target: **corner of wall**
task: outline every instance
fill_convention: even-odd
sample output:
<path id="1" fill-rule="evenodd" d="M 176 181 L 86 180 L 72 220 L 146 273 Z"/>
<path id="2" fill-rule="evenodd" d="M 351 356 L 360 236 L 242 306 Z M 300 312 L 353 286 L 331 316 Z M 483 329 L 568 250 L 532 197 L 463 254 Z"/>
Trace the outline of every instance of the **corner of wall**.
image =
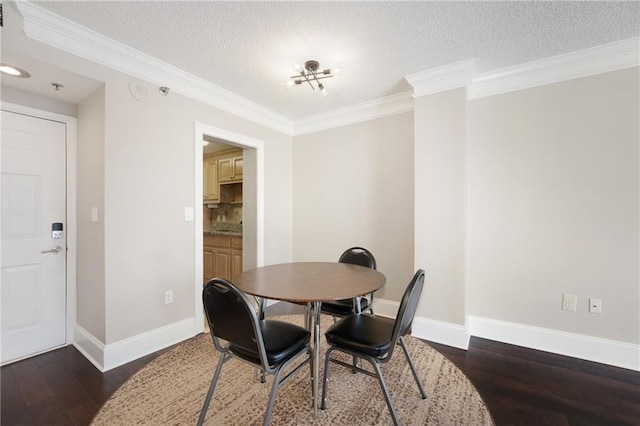
<path id="1" fill-rule="evenodd" d="M 466 326 L 441 321 L 433 320 L 425 317 L 417 316 L 413 320 L 412 336 L 422 339 L 443 344 L 461 349 L 467 350 L 469 345 L 470 335 Z M 374 310 L 378 316 L 391 318 L 395 318 L 399 307 L 399 302 L 382 299 L 374 299 Z"/>
<path id="2" fill-rule="evenodd" d="M 75 339 L 73 346 L 87 358 L 98 370 L 102 372 L 106 371 L 104 367 L 104 357 L 105 345 L 98 339 L 79 325 L 75 324 Z"/>
<path id="3" fill-rule="evenodd" d="M 117 342 L 106 345 L 79 325 L 75 325 L 75 341 L 73 345 L 95 366 L 102 372 L 107 371 L 152 353 L 188 339 L 194 336 L 194 318 L 192 317 Z"/>

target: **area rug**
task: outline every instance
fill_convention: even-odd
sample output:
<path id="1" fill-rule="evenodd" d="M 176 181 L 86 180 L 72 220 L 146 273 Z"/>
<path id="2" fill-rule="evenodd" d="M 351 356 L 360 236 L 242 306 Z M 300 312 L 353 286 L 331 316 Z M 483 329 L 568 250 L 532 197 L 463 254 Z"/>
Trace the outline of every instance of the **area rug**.
<path id="1" fill-rule="evenodd" d="M 91 425 L 195 425 L 219 357 L 209 334 L 201 334 L 181 344 L 157 358 L 134 375 L 113 394 L 96 415 Z M 462 372 L 443 356 L 424 342 L 408 335 L 406 342 L 428 396 L 427 400 L 422 400 L 401 348 L 397 347 L 391 360 L 382 366 L 382 371 L 402 425 L 493 425 L 492 418 L 480 396 Z M 314 420 L 311 403 L 310 369 L 306 367 L 279 389 L 271 421 L 271 425 L 389 425 L 392 421 L 377 380 L 364 374 L 354 374 L 348 369 L 331 363 L 327 410 L 318 410 L 318 416 Z M 262 423 L 271 388 L 272 376 L 264 383 L 254 381 L 254 369 L 249 365 L 234 359 L 225 364 L 205 421 L 205 425 L 257 425 Z M 302 325 L 302 315 L 287 315 L 273 318 Z M 331 317 L 322 316 L 321 323 L 324 330 L 333 322 Z M 322 358 L 327 348 L 323 337 Z"/>

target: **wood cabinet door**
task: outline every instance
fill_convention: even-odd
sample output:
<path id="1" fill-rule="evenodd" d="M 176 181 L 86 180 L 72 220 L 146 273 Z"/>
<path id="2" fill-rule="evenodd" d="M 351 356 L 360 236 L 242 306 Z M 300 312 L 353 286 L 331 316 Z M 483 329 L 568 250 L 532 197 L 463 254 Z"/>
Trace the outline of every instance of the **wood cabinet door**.
<path id="1" fill-rule="evenodd" d="M 203 166 L 203 196 L 204 200 L 209 201 L 219 201 L 220 195 L 220 191 L 218 177 L 218 164 L 217 160 L 213 159 L 205 159 Z"/>
<path id="2" fill-rule="evenodd" d="M 219 182 L 231 182 L 242 181 L 243 175 L 243 159 L 240 155 L 240 157 L 236 157 L 226 158 L 218 160 L 218 170 Z"/>
<path id="3" fill-rule="evenodd" d="M 218 170 L 219 182 L 227 182 L 232 180 L 233 172 L 233 163 L 232 158 L 227 158 L 218 160 Z"/>
<path id="4" fill-rule="evenodd" d="M 212 251 L 208 249 L 203 249 L 203 277 L 204 283 L 214 277 L 213 270 L 213 259 L 214 259 Z"/>
<path id="5" fill-rule="evenodd" d="M 215 277 L 231 280 L 231 261 L 230 250 L 216 250 L 214 253 L 214 269 Z"/>
<path id="6" fill-rule="evenodd" d="M 232 250 L 231 253 L 231 272 L 232 280 L 243 271 L 243 258 L 242 251 Z"/>
<path id="7" fill-rule="evenodd" d="M 233 170 L 234 168 L 233 180 L 237 181 L 241 181 L 243 178 L 243 157 L 235 157 L 231 160 L 233 160 Z"/>

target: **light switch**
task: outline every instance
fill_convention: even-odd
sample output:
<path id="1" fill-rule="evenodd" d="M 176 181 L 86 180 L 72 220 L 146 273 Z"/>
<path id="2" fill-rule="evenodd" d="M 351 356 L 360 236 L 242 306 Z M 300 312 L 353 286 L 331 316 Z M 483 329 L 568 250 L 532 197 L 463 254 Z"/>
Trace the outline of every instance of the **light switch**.
<path id="1" fill-rule="evenodd" d="M 193 221 L 194 219 L 194 209 L 191 207 L 185 207 L 185 221 Z"/>
<path id="2" fill-rule="evenodd" d="M 91 207 L 91 222 L 98 222 L 98 207 Z"/>

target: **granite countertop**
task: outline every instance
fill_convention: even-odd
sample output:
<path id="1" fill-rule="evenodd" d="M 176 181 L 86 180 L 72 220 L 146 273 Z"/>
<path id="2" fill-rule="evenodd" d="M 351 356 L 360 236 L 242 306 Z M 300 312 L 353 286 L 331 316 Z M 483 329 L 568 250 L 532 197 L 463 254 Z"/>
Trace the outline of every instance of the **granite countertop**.
<path id="1" fill-rule="evenodd" d="M 242 236 L 242 223 L 220 222 L 214 222 L 209 229 L 204 228 L 204 233 L 208 234 L 217 235 Z"/>
<path id="2" fill-rule="evenodd" d="M 205 229 L 204 232 L 205 234 L 216 235 L 240 236 L 242 236 L 242 232 L 230 231 L 226 231 L 211 229 Z"/>

